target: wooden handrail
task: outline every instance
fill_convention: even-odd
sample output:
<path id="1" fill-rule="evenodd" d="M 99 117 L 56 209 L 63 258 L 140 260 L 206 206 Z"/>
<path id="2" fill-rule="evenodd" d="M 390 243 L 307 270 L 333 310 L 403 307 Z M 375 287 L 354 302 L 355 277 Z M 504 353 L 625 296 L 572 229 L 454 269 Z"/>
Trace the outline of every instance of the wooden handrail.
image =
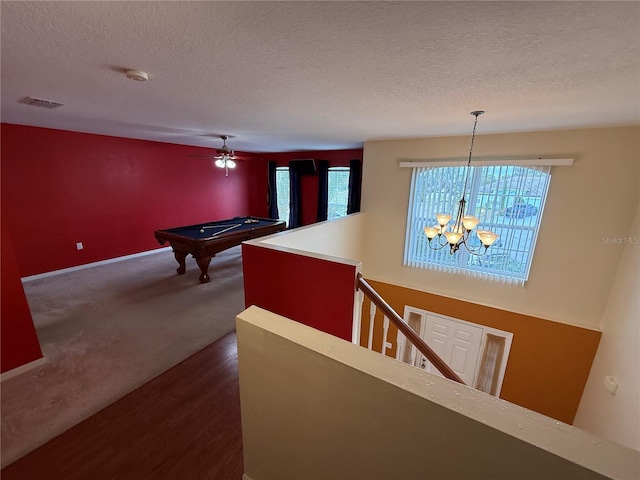
<path id="1" fill-rule="evenodd" d="M 464 385 L 465 384 L 458 376 L 424 341 L 389 305 L 364 279 L 360 273 L 358 273 L 356 284 L 356 289 L 360 289 L 383 313 L 383 314 L 393 322 L 406 338 L 408 338 L 415 347 L 447 378 L 455 381 Z"/>

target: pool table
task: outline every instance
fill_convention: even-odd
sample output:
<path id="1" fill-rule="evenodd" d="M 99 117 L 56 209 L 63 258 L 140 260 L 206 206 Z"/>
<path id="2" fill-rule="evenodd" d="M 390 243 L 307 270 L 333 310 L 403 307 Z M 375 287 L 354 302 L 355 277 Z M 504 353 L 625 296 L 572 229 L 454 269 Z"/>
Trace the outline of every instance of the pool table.
<path id="1" fill-rule="evenodd" d="M 208 269 L 211 259 L 217 253 L 240 244 L 244 241 L 278 232 L 283 230 L 287 227 L 284 221 L 257 217 L 236 217 L 231 219 L 154 231 L 155 237 L 162 246 L 167 242 L 171 245 L 176 259 L 179 265 L 177 273 L 181 275 L 186 271 L 185 261 L 186 256 L 190 254 L 194 257 L 201 271 L 199 279 L 202 284 L 209 281 Z"/>

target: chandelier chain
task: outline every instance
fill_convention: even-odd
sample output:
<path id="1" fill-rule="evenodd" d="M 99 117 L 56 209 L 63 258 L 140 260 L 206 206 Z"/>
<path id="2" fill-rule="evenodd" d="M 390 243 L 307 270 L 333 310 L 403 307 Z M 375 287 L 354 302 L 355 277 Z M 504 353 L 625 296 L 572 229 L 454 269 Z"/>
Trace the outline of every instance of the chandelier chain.
<path id="1" fill-rule="evenodd" d="M 430 248 L 436 250 L 449 246 L 451 255 L 456 252 L 464 245 L 470 254 L 480 256 L 485 254 L 487 250 L 500 236 L 491 231 L 482 229 L 475 231 L 482 245 L 475 249 L 468 242 L 471 233 L 480 222 L 479 218 L 474 215 L 466 215 L 466 205 L 465 194 L 467 188 L 478 117 L 483 111 L 474 111 L 470 113 L 475 116 L 468 160 L 461 200 L 458 203 L 458 210 L 453 225 L 448 225 L 453 217 L 449 214 L 443 213 L 435 214 L 439 225 L 423 227 L 428 240 Z M 432 243 L 432 239 L 438 237 L 436 241 Z"/>
<path id="2" fill-rule="evenodd" d="M 468 159 L 467 168 L 464 185 L 462 193 L 464 199 L 466 192 L 467 185 L 469 176 L 470 168 L 475 137 L 476 128 L 478 120 L 478 116 L 485 112 L 483 111 L 475 111 L 470 113 L 475 116 L 475 119 L 472 133 L 472 137 L 470 146 L 470 150 Z"/>

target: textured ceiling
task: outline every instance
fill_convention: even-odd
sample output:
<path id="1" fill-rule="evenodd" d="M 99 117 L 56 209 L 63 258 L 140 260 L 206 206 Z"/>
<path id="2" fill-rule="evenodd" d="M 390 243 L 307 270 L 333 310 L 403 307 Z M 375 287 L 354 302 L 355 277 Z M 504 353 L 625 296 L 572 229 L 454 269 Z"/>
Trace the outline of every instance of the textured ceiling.
<path id="1" fill-rule="evenodd" d="M 478 125 L 478 133 L 503 132 L 640 124 L 640 2 L 372 2 L 313 1 L 157 2 L 1 2 L 1 113 L 3 122 L 201 146 L 220 146 L 219 133 L 233 136 L 227 143 L 234 149 L 253 152 L 337 149 L 358 147 L 366 140 L 469 134 L 473 123 L 472 110 L 487 110 Z M 26 95 L 64 103 L 63 107 L 51 110 L 19 104 Z M 124 69 L 142 69 L 150 74 L 146 83 L 126 79 Z"/>

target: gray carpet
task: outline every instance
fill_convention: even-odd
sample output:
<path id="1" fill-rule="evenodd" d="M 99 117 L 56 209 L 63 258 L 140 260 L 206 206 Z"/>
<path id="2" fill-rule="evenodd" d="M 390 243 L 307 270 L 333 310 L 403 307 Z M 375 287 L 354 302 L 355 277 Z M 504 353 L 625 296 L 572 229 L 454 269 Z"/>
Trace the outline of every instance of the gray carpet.
<path id="1" fill-rule="evenodd" d="M 43 353 L 48 361 L 40 366 L 2 382 L 1 401 L 1 465 L 5 466 L 113 402 L 234 329 L 235 315 L 244 309 L 243 279 L 240 247 L 235 247 L 213 257 L 209 271 L 212 280 L 205 285 L 198 282 L 199 269 L 192 258 L 187 258 L 187 273 L 179 276 L 175 271 L 177 265 L 172 252 L 164 251 L 145 256 L 26 282 L 24 286 Z"/>

